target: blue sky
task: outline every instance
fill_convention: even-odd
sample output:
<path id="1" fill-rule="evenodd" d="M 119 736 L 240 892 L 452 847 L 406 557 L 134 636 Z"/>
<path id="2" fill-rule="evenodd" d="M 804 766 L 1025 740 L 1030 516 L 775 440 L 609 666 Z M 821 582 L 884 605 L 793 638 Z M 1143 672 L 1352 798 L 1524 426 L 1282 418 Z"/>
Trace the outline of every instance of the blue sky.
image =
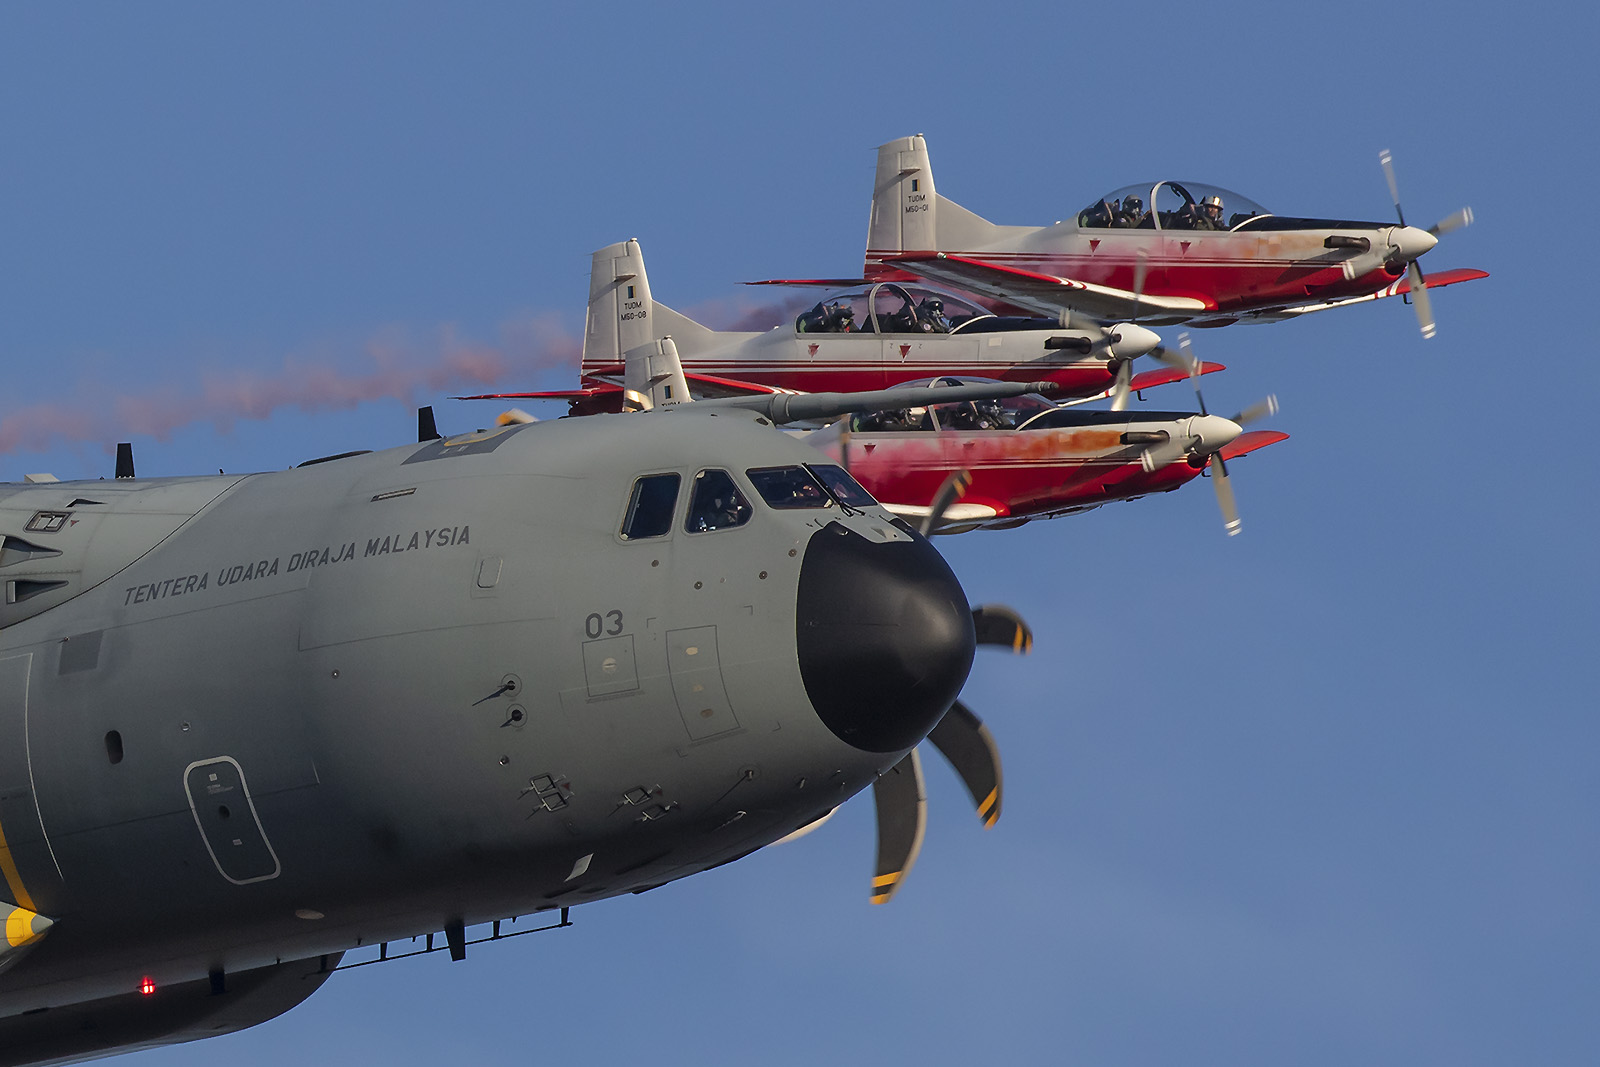
<path id="1" fill-rule="evenodd" d="M 612 5 L 544 11 L 525 4 L 8 4 L 0 17 L 0 475 L 108 476 L 116 440 L 133 440 L 141 475 L 257 470 L 410 439 L 414 404 L 434 402 L 445 430 L 481 425 L 494 410 L 441 399 L 469 387 L 558 387 L 571 382 L 591 250 L 630 236 L 642 240 L 657 298 L 724 324 L 771 301 L 742 279 L 847 273 L 859 267 L 876 144 L 925 132 L 941 192 L 999 223 L 1054 222 L 1106 191 L 1143 178 L 1190 177 L 1233 188 L 1281 212 L 1384 219 L 1391 210 L 1376 154 L 1393 149 L 1409 219 L 1425 224 L 1468 202 L 1479 219 L 1427 257 L 1428 267 L 1481 266 L 1494 277 L 1435 295 L 1439 337 L 1426 343 L 1399 302 L 1199 335 L 1200 353 L 1231 368 L 1206 384 L 1215 411 L 1278 393 L 1289 440 L 1235 465 L 1245 533 L 1228 540 L 1204 484 L 1087 516 L 941 541 L 973 599 L 1011 602 L 1035 624 L 1038 653 L 1024 661 L 983 654 L 965 696 L 989 721 L 1006 757 L 1006 813 L 983 833 L 953 775 L 930 759 L 931 825 L 918 870 L 890 908 L 868 907 L 872 805 L 860 799 L 810 838 L 647 895 L 578 909 L 574 929 L 476 949 L 463 965 L 432 957 L 342 974 L 288 1017 L 241 1035 L 144 1054 L 129 1063 L 471 1062 L 1287 1064 L 1590 1064 L 1600 1059 L 1596 674 L 1595 458 L 1583 421 L 1597 386 L 1582 260 L 1594 227 L 1596 14 L 1581 6 L 1267 5 Z"/>

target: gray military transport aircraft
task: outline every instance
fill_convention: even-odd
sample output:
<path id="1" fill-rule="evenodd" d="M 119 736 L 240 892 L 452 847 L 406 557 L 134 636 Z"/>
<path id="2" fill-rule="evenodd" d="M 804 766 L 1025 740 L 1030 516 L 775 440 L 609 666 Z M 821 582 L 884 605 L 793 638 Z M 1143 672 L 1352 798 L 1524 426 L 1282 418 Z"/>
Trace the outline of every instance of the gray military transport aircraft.
<path id="1" fill-rule="evenodd" d="M 891 395 L 772 395 L 699 403 L 660 412 L 510 426 L 440 439 L 428 423 L 417 444 L 248 476 L 135 479 L 127 456 L 114 480 L 0 485 L 0 985 L 0 1066 L 60 1063 L 231 1032 L 272 1018 L 313 994 L 349 950 L 416 938 L 463 959 L 474 927 L 546 910 L 564 926 L 571 905 L 651 888 L 734 860 L 814 824 L 870 785 L 880 817 L 875 901 L 893 894 L 920 845 L 925 797 L 915 747 L 929 735 L 964 779 L 986 824 L 999 813 L 1000 772 L 991 737 L 957 699 L 977 643 L 1025 648 L 1032 636 L 1005 609 L 971 609 L 954 574 L 922 535 L 881 509 L 848 475 L 772 424 L 908 402 L 900 389 Z M 974 398 L 1034 391 L 1038 383 L 970 387 Z"/>

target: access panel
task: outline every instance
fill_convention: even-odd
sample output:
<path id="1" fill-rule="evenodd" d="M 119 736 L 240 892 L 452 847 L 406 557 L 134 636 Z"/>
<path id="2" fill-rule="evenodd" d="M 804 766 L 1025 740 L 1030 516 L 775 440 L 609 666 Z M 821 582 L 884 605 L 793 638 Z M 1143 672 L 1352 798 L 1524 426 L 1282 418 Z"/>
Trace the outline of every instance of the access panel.
<path id="1" fill-rule="evenodd" d="M 265 835 L 247 788 L 241 766 L 230 757 L 224 756 L 192 764 L 185 770 L 185 788 L 196 823 L 219 872 L 231 882 L 241 885 L 276 878 L 281 872 L 280 864 Z"/>
<path id="2" fill-rule="evenodd" d="M 700 741 L 737 729 L 739 725 L 728 698 L 721 673 L 715 626 L 670 630 L 667 635 L 669 669 L 680 714 L 691 739 Z"/>

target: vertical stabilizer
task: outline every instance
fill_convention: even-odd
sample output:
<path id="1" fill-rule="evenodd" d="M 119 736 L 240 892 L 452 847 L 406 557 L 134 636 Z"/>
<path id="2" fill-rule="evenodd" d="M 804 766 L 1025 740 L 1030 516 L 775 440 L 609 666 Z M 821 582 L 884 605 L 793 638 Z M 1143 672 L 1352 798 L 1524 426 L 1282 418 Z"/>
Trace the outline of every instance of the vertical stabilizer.
<path id="1" fill-rule="evenodd" d="M 865 261 L 869 278 L 883 258 L 903 252 L 922 251 L 964 252 L 984 248 L 1016 231 L 1025 232 L 1028 228 L 998 226 L 936 192 L 926 142 L 921 134 L 885 143 L 879 149 Z"/>
<path id="2" fill-rule="evenodd" d="M 622 361 L 624 353 L 654 339 L 652 328 L 652 304 L 641 251 L 637 240 L 630 239 L 593 252 L 588 310 L 582 361 L 585 368 Z"/>
<path id="3" fill-rule="evenodd" d="M 652 299 L 639 242 L 633 238 L 593 252 L 587 320 L 582 357 L 583 372 L 625 361 L 627 352 L 671 333 L 683 351 L 691 356 L 718 346 L 719 338 L 717 332 Z"/>
<path id="4" fill-rule="evenodd" d="M 675 343 L 670 336 L 634 347 L 625 354 L 624 391 L 624 410 L 651 410 L 690 401 L 689 390 Z"/>
<path id="5" fill-rule="evenodd" d="M 888 142 L 879 146 L 867 245 L 867 256 L 870 261 L 881 253 L 934 249 L 935 191 L 925 140 L 921 134 Z"/>

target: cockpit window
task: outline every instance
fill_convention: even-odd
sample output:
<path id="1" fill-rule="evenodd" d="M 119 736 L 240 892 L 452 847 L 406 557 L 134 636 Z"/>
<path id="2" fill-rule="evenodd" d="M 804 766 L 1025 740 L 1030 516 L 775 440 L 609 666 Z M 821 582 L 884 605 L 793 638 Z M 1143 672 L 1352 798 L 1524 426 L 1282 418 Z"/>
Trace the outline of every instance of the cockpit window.
<path id="1" fill-rule="evenodd" d="M 696 475 L 690 504 L 686 518 L 685 529 L 691 533 L 707 532 L 742 526 L 750 520 L 753 509 L 735 484 L 727 471 L 718 469 L 707 469 Z"/>
<path id="2" fill-rule="evenodd" d="M 815 477 L 801 465 L 749 469 L 745 473 L 766 503 L 775 509 L 825 508 L 833 506 L 833 500 Z"/>
<path id="3" fill-rule="evenodd" d="M 994 318 L 992 313 L 964 299 L 921 286 L 896 283 L 879 283 L 833 293 L 801 313 L 795 320 L 796 333 L 951 333 L 975 321 Z"/>
<path id="4" fill-rule="evenodd" d="M 1191 230 L 1234 230 L 1249 220 L 1270 214 L 1261 205 L 1228 190 L 1198 182 L 1163 181 L 1128 186 L 1101 197 L 1078 214 L 1077 223 L 1080 228 Z"/>
<path id="5" fill-rule="evenodd" d="M 820 479 L 834 498 L 847 507 L 867 507 L 876 504 L 875 499 L 850 475 L 841 467 L 831 464 L 808 464 L 809 469 Z"/>
<path id="6" fill-rule="evenodd" d="M 897 433 L 942 430 L 1009 430 L 1018 428 L 1041 412 L 1056 410 L 1056 405 L 1036 394 L 1026 394 L 1018 397 L 859 413 L 851 417 L 850 430 L 854 433 Z M 903 383 L 891 388 L 916 388 L 991 383 L 992 379 L 945 377 Z"/>
<path id="7" fill-rule="evenodd" d="M 642 476 L 635 481 L 621 530 L 622 539 L 630 540 L 663 536 L 670 531 L 681 479 L 677 473 Z"/>
<path id="8" fill-rule="evenodd" d="M 866 290 L 856 289 L 828 296 L 800 314 L 796 319 L 795 328 L 798 333 L 851 333 L 872 332 L 872 327 L 869 318 L 869 298 Z"/>

